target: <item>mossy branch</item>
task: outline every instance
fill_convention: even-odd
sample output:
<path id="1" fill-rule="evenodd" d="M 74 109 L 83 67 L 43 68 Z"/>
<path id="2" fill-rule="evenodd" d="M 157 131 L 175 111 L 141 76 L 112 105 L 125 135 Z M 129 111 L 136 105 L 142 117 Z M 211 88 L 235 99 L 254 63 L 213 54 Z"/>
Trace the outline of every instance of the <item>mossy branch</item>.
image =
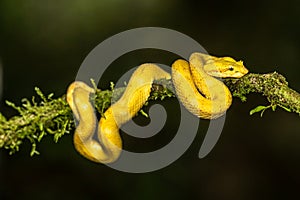
<path id="1" fill-rule="evenodd" d="M 250 93 L 259 93 L 266 97 L 270 105 L 266 106 L 259 106 L 250 111 L 250 114 L 254 114 L 254 113 L 262 111 L 262 114 L 266 108 L 271 108 L 275 112 L 276 107 L 280 107 L 290 112 L 294 112 L 300 115 L 300 94 L 294 90 L 289 87 L 285 77 L 280 74 L 276 72 L 271 73 L 263 74 L 258 74 L 250 73 L 246 75 L 240 79 L 231 79 L 225 80 L 225 84 L 228 86 L 234 97 L 239 97 L 242 101 L 246 101 L 246 95 Z"/>
<path id="2" fill-rule="evenodd" d="M 31 101 L 23 98 L 21 106 L 16 106 L 13 102 L 6 101 L 7 104 L 17 110 L 20 114 L 7 120 L 0 112 L 0 148 L 8 149 L 11 154 L 19 150 L 19 147 L 26 138 L 32 144 L 31 155 L 38 154 L 36 146 L 46 134 L 53 135 L 55 143 L 65 134 L 69 133 L 75 128 L 72 112 L 66 101 L 65 96 L 54 99 L 52 94 L 46 96 L 37 88 L 35 88 L 40 102 L 38 104 L 34 96 Z M 300 114 L 300 94 L 288 87 L 288 83 L 282 75 L 275 72 L 267 74 L 255 74 L 251 73 L 239 79 L 226 79 L 224 83 L 228 86 L 234 97 L 239 97 L 242 101 L 246 101 L 246 95 L 253 92 L 262 94 L 270 102 L 270 106 L 259 106 L 251 111 L 250 114 L 257 112 L 262 112 L 269 107 L 274 110 L 278 106 L 283 108 L 288 111 Z M 97 89 L 94 83 L 96 93 L 93 99 L 95 106 L 99 113 L 103 114 L 105 110 L 109 107 L 111 103 L 120 97 L 125 88 L 115 88 L 111 84 L 111 89 L 105 90 Z M 168 97 L 175 97 L 173 87 L 170 80 L 159 80 L 153 84 L 151 94 L 148 100 L 162 100 Z M 142 110 L 141 114 L 147 115 Z"/>

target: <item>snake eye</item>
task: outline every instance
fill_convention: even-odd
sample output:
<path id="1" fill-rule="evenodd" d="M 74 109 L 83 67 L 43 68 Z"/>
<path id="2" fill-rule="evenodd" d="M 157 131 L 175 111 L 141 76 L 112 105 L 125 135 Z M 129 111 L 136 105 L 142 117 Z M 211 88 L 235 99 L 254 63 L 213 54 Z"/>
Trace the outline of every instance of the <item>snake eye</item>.
<path id="1" fill-rule="evenodd" d="M 235 69 L 231 66 L 227 69 L 229 69 L 229 71 L 233 71 Z"/>

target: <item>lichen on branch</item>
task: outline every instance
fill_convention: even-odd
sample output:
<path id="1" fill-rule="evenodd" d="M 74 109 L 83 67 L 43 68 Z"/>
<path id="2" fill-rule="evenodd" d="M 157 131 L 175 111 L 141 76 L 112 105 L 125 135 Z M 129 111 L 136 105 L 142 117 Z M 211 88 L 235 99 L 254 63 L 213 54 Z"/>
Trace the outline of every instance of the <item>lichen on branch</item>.
<path id="1" fill-rule="evenodd" d="M 21 105 L 17 107 L 13 102 L 6 101 L 6 104 L 17 110 L 19 114 L 7 120 L 0 112 L 0 148 L 8 149 L 11 154 L 19 150 L 19 147 L 25 139 L 29 140 L 32 146 L 30 155 L 38 154 L 36 147 L 38 142 L 40 142 L 45 135 L 52 135 L 56 143 L 60 137 L 71 132 L 75 128 L 73 115 L 64 95 L 61 97 L 53 98 L 53 94 L 46 96 L 42 93 L 40 89 L 35 88 L 39 101 L 34 97 L 30 101 L 27 99 L 23 99 Z M 289 87 L 287 82 L 283 76 L 275 72 L 267 74 L 256 74 L 250 73 L 239 79 L 226 79 L 224 83 L 228 86 L 234 97 L 239 97 L 242 101 L 246 101 L 246 95 L 250 93 L 259 93 L 266 97 L 271 104 L 267 106 L 259 106 L 251 111 L 250 114 L 257 112 L 262 112 L 269 107 L 274 110 L 277 106 L 281 107 L 290 112 L 294 112 L 300 114 L 300 94 Z M 93 85 L 96 91 L 94 96 L 91 97 L 97 111 L 102 115 L 112 102 L 116 101 L 121 96 L 126 87 L 118 88 L 114 88 L 112 84 L 110 89 L 104 90 L 97 89 L 94 83 Z M 153 83 L 151 94 L 148 100 L 163 100 L 170 97 L 175 97 L 174 90 L 171 80 L 160 80 Z M 147 114 L 141 110 L 140 113 L 147 116 Z"/>

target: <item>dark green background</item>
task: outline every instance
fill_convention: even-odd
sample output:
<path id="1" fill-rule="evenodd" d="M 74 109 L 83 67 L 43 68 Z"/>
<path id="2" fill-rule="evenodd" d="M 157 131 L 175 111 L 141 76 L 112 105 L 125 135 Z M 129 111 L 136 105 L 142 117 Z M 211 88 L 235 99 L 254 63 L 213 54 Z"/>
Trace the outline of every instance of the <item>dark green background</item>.
<path id="1" fill-rule="evenodd" d="M 38 86 L 46 93 L 55 92 L 56 97 L 64 94 L 68 86 L 74 79 L 81 63 L 85 57 L 94 47 L 107 38 L 122 31 L 137 27 L 154 26 L 169 28 L 179 31 L 195 39 L 210 53 L 216 55 L 229 55 L 243 60 L 249 71 L 263 73 L 277 71 L 286 76 L 292 88 L 300 91 L 299 73 L 300 69 L 300 5 L 299 1 L 199 1 L 177 0 L 110 0 L 96 1 L 88 0 L 60 1 L 54 0 L 29 1 L 0 0 L 0 56 L 3 67 L 3 81 L 4 87 L 0 109 L 7 117 L 16 114 L 2 102 L 7 99 L 18 103 L 24 97 L 30 98 L 34 93 L 33 87 Z M 251 94 L 245 104 L 236 99 L 227 114 L 226 123 L 220 139 L 211 153 L 202 160 L 197 157 L 207 126 L 208 122 L 201 123 L 198 136 L 186 153 L 170 166 L 155 172 L 143 174 L 130 174 L 116 171 L 103 165 L 91 163 L 76 153 L 72 144 L 72 134 L 64 136 L 56 145 L 49 136 L 38 145 L 41 156 L 29 157 L 30 144 L 25 142 L 18 153 L 10 157 L 7 151 L 1 150 L 0 159 L 0 199 L 186 199 L 291 199 L 299 196 L 300 178 L 300 131 L 299 116 L 279 109 L 275 112 L 267 111 L 262 118 L 257 115 L 249 116 L 249 110 L 260 104 L 268 104 L 261 95 Z M 122 74 L 116 74 L 121 69 L 137 65 L 145 61 L 161 62 L 169 65 L 176 57 L 165 52 L 144 50 L 131 53 L 120 58 L 110 69 L 114 74 L 106 74 L 107 80 L 101 82 L 100 86 L 109 87 L 108 81 Z M 157 149 L 168 143 L 172 138 L 166 131 L 150 140 L 127 140 L 126 147 L 138 151 L 146 151 L 153 150 L 153 144 Z M 168 100 L 165 104 L 176 105 L 176 100 Z M 177 117 L 167 119 L 173 121 Z M 170 125 L 165 130 L 172 129 Z"/>

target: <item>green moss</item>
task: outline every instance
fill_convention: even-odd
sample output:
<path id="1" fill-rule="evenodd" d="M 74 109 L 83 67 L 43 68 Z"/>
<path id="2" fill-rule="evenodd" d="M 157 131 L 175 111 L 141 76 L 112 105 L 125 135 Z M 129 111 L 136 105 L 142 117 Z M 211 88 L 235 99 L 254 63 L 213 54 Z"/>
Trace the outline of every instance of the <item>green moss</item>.
<path id="1" fill-rule="evenodd" d="M 56 99 L 52 99 L 53 94 L 46 96 L 41 92 L 39 88 L 35 88 L 38 98 L 33 97 L 30 102 L 28 99 L 23 99 L 20 107 L 11 102 L 6 101 L 7 104 L 19 112 L 19 115 L 13 117 L 8 120 L 7 121 L 3 115 L 1 115 L 0 120 L 0 147 L 3 148 L 8 149 L 11 154 L 19 150 L 19 147 L 25 139 L 29 140 L 32 145 L 31 155 L 37 154 L 36 147 L 37 143 L 40 142 L 45 135 L 49 134 L 53 135 L 55 143 L 59 138 L 65 134 L 70 132 L 73 128 L 72 112 L 67 103 L 64 96 Z M 40 99 L 39 104 L 35 99 Z"/>

